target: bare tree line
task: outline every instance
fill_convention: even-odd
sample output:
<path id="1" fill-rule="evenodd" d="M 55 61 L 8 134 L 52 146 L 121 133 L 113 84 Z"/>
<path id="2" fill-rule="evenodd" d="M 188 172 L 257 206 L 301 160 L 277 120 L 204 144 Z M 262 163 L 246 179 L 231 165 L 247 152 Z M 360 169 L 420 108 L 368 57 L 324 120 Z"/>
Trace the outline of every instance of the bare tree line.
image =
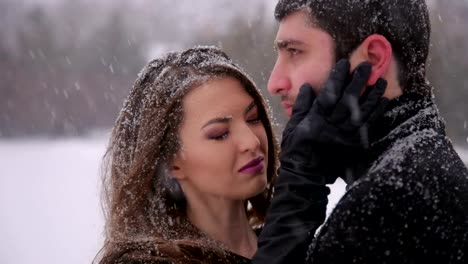
<path id="1" fill-rule="evenodd" d="M 162 51 L 176 50 L 198 44 L 209 44 L 220 45 L 235 60 L 245 67 L 266 95 L 266 83 L 276 56 L 272 48 L 277 26 L 274 22 L 272 12 L 265 12 L 265 1 L 251 1 L 257 4 L 248 6 L 249 14 L 244 13 L 246 6 L 232 6 L 234 1 L 217 1 L 217 8 L 229 15 L 229 19 L 213 20 L 208 13 L 199 13 L 196 18 L 188 17 L 186 8 L 203 8 L 189 6 L 184 8 L 175 5 L 173 1 L 147 1 L 137 6 L 121 0 L 99 5 L 84 1 L 64 1 L 55 5 L 43 5 L 39 4 L 23 6 L 12 0 L 2 0 L 0 4 L 0 137 L 10 137 L 38 135 L 49 136 L 81 135 L 91 129 L 111 127 L 126 96 L 138 72 L 149 59 Z M 463 28 L 468 21 L 468 7 L 465 2 L 448 2 L 436 1 L 432 7 L 433 41 L 429 79 L 436 87 L 437 98 L 442 114 L 447 119 L 449 136 L 460 144 L 466 144 L 468 112 L 466 105 L 468 98 L 468 63 L 465 51 L 468 47 L 468 35 Z M 286 120 L 276 99 L 269 98 L 280 127 Z"/>
<path id="2" fill-rule="evenodd" d="M 466 29 L 468 22 L 468 6 L 467 1 L 449 1 L 437 0 L 433 2 L 431 15 L 432 25 L 432 42 L 430 59 L 429 61 L 430 65 L 428 74 L 429 79 L 435 88 L 436 99 L 442 115 L 445 119 L 447 123 L 447 134 L 458 144 L 466 147 L 468 140 L 468 57 L 467 51 L 468 49 L 468 33 Z"/>

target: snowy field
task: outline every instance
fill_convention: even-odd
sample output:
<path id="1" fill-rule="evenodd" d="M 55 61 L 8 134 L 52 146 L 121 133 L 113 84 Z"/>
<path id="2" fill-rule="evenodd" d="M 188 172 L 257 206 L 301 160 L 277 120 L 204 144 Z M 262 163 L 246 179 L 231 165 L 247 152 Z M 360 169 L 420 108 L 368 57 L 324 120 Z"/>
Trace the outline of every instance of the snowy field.
<path id="1" fill-rule="evenodd" d="M 68 139 L 51 141 L 43 140 L 13 141 L 0 141 L 0 264 L 65 264 L 81 264 L 90 263 L 102 243 L 102 228 L 103 222 L 100 208 L 98 192 L 99 187 L 98 174 L 99 163 L 104 151 L 106 141 L 102 139 Z"/>
<path id="2" fill-rule="evenodd" d="M 90 263 L 102 244 L 102 232 L 103 222 L 99 201 L 99 166 L 105 147 L 106 139 L 102 137 L 92 137 L 94 138 L 47 140 L 0 141 L 0 264 L 30 264 L 34 263 L 43 264 L 77 264 Z M 341 181 L 337 181 L 332 187 L 328 214 L 345 191 L 345 184 Z M 465 161 L 468 162 L 468 150 L 459 150 Z"/>

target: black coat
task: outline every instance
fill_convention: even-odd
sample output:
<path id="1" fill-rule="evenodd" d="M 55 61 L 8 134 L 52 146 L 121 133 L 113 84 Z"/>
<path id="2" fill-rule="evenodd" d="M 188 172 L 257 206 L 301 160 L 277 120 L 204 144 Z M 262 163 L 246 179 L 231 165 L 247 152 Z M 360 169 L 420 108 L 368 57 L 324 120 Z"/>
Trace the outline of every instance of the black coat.
<path id="1" fill-rule="evenodd" d="M 271 217 L 259 239 L 259 250 L 252 263 L 303 263 L 303 256 L 307 263 L 399 263 L 468 263 L 468 172 L 444 132 L 445 126 L 432 99 L 408 93 L 391 102 L 387 111 L 369 130 L 371 145 L 370 151 L 358 161 L 361 168 L 347 191 L 335 208 L 315 239 L 313 236 L 324 212 L 323 199 L 314 200 L 310 192 L 318 187 L 314 184 L 302 178 L 301 189 L 295 188 L 294 192 L 282 191 L 279 200 L 276 196 L 273 202 L 272 211 L 275 216 Z M 268 234 L 279 234 L 278 228 L 285 230 L 287 225 L 290 233 L 299 234 L 295 241 L 290 235 L 280 236 Z M 282 243 L 287 250 L 282 251 L 277 250 Z M 274 207 L 275 203 L 283 205 Z"/>
<path id="2" fill-rule="evenodd" d="M 373 143 L 364 169 L 365 173 L 354 182 L 337 205 L 309 251 L 308 263 L 468 263 L 468 172 L 444 132 L 445 126 L 433 101 L 416 95 L 406 95 L 393 102 L 386 113 L 370 131 Z"/>

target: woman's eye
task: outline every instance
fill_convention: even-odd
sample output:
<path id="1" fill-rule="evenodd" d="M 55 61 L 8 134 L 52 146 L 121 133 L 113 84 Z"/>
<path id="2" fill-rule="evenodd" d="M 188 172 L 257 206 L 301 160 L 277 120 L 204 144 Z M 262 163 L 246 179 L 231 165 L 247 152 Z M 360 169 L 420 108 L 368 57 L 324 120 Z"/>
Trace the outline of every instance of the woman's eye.
<path id="1" fill-rule="evenodd" d="M 209 138 L 213 140 L 217 140 L 218 141 L 223 140 L 227 138 L 229 134 L 229 132 L 225 132 L 220 134 L 218 133 L 219 134 L 210 135 Z"/>
<path id="2" fill-rule="evenodd" d="M 254 124 L 260 123 L 261 121 L 260 115 L 257 107 L 255 107 L 247 116 L 246 121 L 247 119 L 247 123 Z"/>
<path id="3" fill-rule="evenodd" d="M 256 124 L 261 122 L 261 119 L 257 116 L 252 118 L 251 118 L 246 121 L 249 123 Z"/>

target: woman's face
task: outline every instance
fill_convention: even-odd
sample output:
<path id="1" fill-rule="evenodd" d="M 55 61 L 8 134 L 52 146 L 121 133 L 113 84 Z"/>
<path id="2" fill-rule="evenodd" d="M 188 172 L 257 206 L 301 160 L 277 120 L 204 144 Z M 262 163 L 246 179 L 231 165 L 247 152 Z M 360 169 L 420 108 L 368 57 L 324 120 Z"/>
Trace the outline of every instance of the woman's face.
<path id="1" fill-rule="evenodd" d="M 185 194 L 189 200 L 191 196 L 203 197 L 209 196 L 231 200 L 243 200 L 261 193 L 267 185 L 268 143 L 265 128 L 259 117 L 258 107 L 252 98 L 236 78 L 226 77 L 211 81 L 201 86 L 195 88 L 186 95 L 183 101 L 184 119 L 181 126 L 180 135 L 182 147 L 171 167 L 172 175 L 177 178 Z"/>

